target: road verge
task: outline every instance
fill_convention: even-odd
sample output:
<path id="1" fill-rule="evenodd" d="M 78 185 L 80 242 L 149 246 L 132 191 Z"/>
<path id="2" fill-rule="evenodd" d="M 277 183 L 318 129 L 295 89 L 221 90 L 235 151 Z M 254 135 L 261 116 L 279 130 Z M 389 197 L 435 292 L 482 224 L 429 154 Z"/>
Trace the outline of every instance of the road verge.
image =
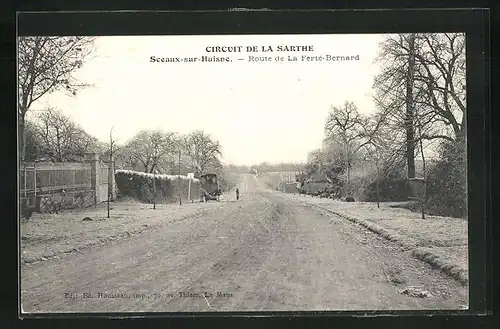
<path id="1" fill-rule="evenodd" d="M 385 206 L 380 208 L 367 203 L 346 203 L 282 194 L 304 203 L 315 206 L 323 210 L 362 227 L 388 240 L 401 246 L 406 250 L 410 251 L 410 255 L 422 261 L 439 270 L 464 285 L 468 285 L 468 274 L 466 258 L 467 258 L 467 234 L 461 229 L 455 227 L 467 225 L 462 219 L 439 218 L 431 215 L 426 221 L 416 217 L 408 211 L 400 209 L 396 210 Z M 446 234 L 439 235 L 439 231 L 447 231 Z"/>
<path id="2" fill-rule="evenodd" d="M 208 210 L 219 206 L 215 203 L 207 204 L 187 204 L 182 206 L 167 204 L 156 205 L 156 209 L 153 209 L 152 205 L 146 204 L 126 202 L 115 202 L 109 218 L 106 217 L 105 206 L 76 211 L 69 211 L 58 214 L 37 214 L 27 222 L 21 222 L 20 243 L 21 254 L 20 262 L 24 265 L 61 257 L 77 252 L 81 252 L 89 248 L 102 246 L 159 228 L 173 222 L 198 217 L 204 214 Z M 93 220 L 85 221 L 81 220 L 87 217 Z"/>
<path id="3" fill-rule="evenodd" d="M 414 241 L 410 238 L 396 233 L 388 229 L 367 220 L 351 217 L 324 207 L 318 206 L 319 208 L 364 227 L 390 241 L 394 242 L 411 251 L 411 255 L 418 259 L 423 261 L 432 266 L 438 269 L 464 285 L 468 285 L 468 277 L 467 272 L 462 269 L 459 264 L 454 264 L 444 259 L 443 256 L 429 249 L 418 247 L 418 243 Z"/>

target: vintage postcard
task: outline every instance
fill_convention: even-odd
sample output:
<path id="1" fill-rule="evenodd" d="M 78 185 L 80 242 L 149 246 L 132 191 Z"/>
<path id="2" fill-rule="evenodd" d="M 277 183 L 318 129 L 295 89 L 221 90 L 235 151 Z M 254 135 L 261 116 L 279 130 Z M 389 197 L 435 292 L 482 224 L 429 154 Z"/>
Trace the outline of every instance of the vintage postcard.
<path id="1" fill-rule="evenodd" d="M 21 309 L 25 313 L 331 311 L 468 309 L 468 254 L 466 120 L 466 57 L 464 33 L 415 33 L 411 34 L 208 35 L 67 37 L 47 36 L 18 37 L 19 224 Z"/>

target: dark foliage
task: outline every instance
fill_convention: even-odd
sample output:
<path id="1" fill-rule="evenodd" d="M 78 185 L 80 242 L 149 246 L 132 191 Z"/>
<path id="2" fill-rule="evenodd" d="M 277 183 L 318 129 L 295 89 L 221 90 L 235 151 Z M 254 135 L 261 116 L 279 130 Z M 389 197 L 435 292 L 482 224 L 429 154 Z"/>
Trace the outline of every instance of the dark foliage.
<path id="1" fill-rule="evenodd" d="M 381 202 L 392 201 L 408 201 L 409 191 L 407 183 L 407 179 L 404 168 L 402 167 L 385 168 L 380 172 L 383 173 L 379 178 L 379 197 Z M 364 200 L 370 202 L 377 202 L 377 180 L 374 176 L 364 191 Z"/>
<path id="2" fill-rule="evenodd" d="M 440 159 L 427 175 L 427 206 L 432 213 L 439 215 L 465 218 L 467 214 L 466 154 L 466 144 L 464 140 L 460 139 L 456 141 L 446 141 L 441 144 L 440 153 Z"/>
<path id="3" fill-rule="evenodd" d="M 153 179 L 156 184 L 156 202 L 159 202 L 167 198 L 172 196 L 173 192 L 172 182 L 167 179 L 161 179 L 160 177 L 156 177 L 156 179 L 142 175 L 125 173 L 123 172 L 117 172 L 115 175 L 115 179 L 117 187 L 118 188 L 120 197 L 124 198 L 129 197 L 136 200 L 147 203 L 153 203 L 154 201 L 155 192 L 153 184 Z"/>

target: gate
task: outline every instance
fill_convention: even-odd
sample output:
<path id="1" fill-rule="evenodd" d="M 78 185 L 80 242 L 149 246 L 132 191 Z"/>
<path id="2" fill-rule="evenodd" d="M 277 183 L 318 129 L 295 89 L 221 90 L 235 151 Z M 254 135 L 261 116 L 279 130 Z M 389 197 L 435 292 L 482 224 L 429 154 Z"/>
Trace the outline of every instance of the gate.
<path id="1" fill-rule="evenodd" d="M 99 173 L 97 193 L 97 198 L 98 202 L 100 202 L 108 200 L 108 196 L 111 192 L 110 187 L 110 172 L 111 168 L 109 164 L 107 163 L 101 162 L 99 168 Z M 112 199 L 112 194 L 110 196 Z"/>
<path id="2" fill-rule="evenodd" d="M 411 194 L 408 198 L 411 200 L 417 200 L 421 205 L 421 209 L 422 219 L 425 219 L 426 197 L 426 180 L 423 178 L 408 178 L 408 181 L 410 189 L 410 194 Z"/>

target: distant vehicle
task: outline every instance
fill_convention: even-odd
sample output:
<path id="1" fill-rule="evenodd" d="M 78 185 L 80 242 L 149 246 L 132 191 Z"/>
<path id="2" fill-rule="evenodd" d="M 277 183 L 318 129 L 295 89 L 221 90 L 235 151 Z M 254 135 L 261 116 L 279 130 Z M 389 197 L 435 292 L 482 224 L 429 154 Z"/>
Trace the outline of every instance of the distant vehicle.
<path id="1" fill-rule="evenodd" d="M 221 194 L 221 189 L 219 188 L 219 184 L 218 179 L 216 174 L 210 173 L 206 173 L 208 174 L 201 175 L 200 180 L 202 201 L 208 202 L 206 201 L 212 200 L 219 201 L 219 197 Z"/>

